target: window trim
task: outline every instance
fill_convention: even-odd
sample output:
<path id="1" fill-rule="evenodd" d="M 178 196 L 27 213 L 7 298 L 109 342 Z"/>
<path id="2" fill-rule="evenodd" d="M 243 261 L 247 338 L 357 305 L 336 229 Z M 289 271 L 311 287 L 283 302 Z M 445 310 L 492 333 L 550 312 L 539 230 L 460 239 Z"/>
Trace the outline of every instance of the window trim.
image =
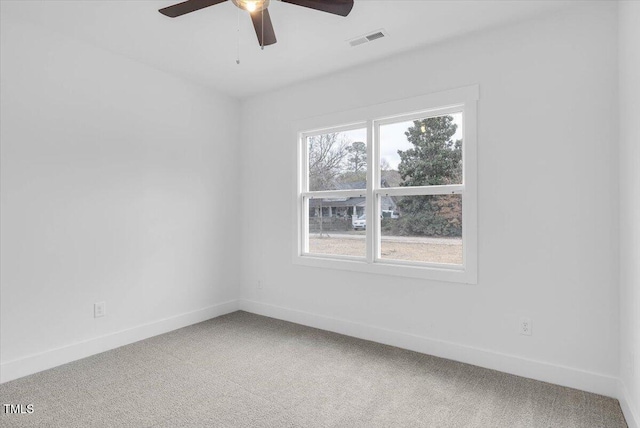
<path id="1" fill-rule="evenodd" d="M 299 265 L 442 281 L 472 284 L 477 284 L 477 102 L 479 98 L 478 84 L 449 90 L 296 121 L 293 125 L 296 144 L 295 157 L 296 176 L 295 189 L 293 263 Z M 315 196 L 332 197 L 365 196 L 368 202 L 365 209 L 367 218 L 375 218 L 380 209 L 377 202 L 380 195 L 424 195 L 462 193 L 463 239 L 463 265 L 452 265 L 383 259 L 378 256 L 380 247 L 380 222 L 373 222 L 373 228 L 366 236 L 366 257 L 312 254 L 306 253 L 306 235 L 303 231 L 308 231 L 308 199 Z M 386 124 L 445 115 L 463 111 L 463 183 L 457 185 L 435 186 L 421 186 L 401 188 L 379 188 L 379 127 Z M 372 161 L 367 169 L 367 189 L 357 189 L 308 192 L 308 158 L 306 138 L 328 132 L 352 130 L 352 129 L 367 128 L 367 155 Z"/>

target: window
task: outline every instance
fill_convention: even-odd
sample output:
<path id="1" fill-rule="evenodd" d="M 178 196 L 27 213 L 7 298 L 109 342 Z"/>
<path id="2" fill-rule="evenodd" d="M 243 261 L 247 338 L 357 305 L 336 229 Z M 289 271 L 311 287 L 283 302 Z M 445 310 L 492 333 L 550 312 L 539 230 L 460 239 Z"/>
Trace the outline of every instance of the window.
<path id="1" fill-rule="evenodd" d="M 342 256 L 365 259 L 366 255 L 366 233 L 363 228 L 356 227 L 360 218 L 364 218 L 366 209 L 367 169 L 367 132 L 366 123 L 311 133 L 305 133 L 302 140 L 305 166 L 304 188 L 309 190 L 301 197 L 305 213 L 308 212 L 306 234 L 302 234 L 305 254 Z"/>
<path id="2" fill-rule="evenodd" d="M 476 104 L 478 97 L 478 86 L 472 86 L 309 120 L 296 124 L 298 148 L 298 179 L 296 191 L 296 241 L 294 259 L 298 264 L 475 284 L 477 275 L 476 152 Z"/>

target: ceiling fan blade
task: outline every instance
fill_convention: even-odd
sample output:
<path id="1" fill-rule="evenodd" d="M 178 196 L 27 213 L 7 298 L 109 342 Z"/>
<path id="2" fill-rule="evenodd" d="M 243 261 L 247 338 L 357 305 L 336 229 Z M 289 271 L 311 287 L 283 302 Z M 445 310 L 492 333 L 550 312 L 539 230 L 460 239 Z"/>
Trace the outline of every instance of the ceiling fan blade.
<path id="1" fill-rule="evenodd" d="M 265 46 L 274 44 L 277 42 L 274 29 L 269 14 L 268 9 L 264 9 L 263 11 L 258 11 L 250 14 L 256 33 L 259 42 L 261 46 Z"/>
<path id="2" fill-rule="evenodd" d="M 227 1 L 225 0 L 187 0 L 187 1 L 160 9 L 159 12 L 166 16 L 173 18 L 192 12 L 211 6 Z"/>
<path id="3" fill-rule="evenodd" d="M 309 8 L 334 14 L 347 17 L 351 11 L 354 4 L 354 0 L 282 0 L 282 2 L 289 3 Z"/>

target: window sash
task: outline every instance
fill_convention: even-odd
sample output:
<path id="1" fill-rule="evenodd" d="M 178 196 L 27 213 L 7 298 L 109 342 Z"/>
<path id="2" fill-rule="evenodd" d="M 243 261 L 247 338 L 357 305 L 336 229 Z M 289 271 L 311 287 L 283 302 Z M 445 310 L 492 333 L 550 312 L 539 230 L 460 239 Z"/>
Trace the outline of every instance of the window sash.
<path id="1" fill-rule="evenodd" d="M 301 133 L 299 141 L 302 160 L 302 174 L 300 186 L 303 192 L 307 193 L 311 193 L 309 190 L 309 155 L 308 138 L 335 132 L 343 132 L 367 128 L 367 145 L 370 145 L 370 133 L 367 127 L 367 122 L 357 122 L 355 123 L 308 131 Z M 321 193 L 326 191 L 317 191 Z M 360 190 L 364 191 L 364 189 L 355 189 Z"/>
<path id="2" fill-rule="evenodd" d="M 369 263 L 392 265 L 399 265 L 417 267 L 426 267 L 457 270 L 464 271 L 466 266 L 465 231 L 465 220 L 464 216 L 465 196 L 462 189 L 454 192 L 448 191 L 425 193 L 412 192 L 408 193 L 387 193 L 384 191 L 378 191 L 374 203 L 374 217 L 376 221 L 373 224 L 372 232 L 373 236 L 372 258 Z M 449 194 L 461 194 L 462 198 L 462 207 L 463 211 L 462 224 L 463 231 L 462 236 L 462 242 L 463 248 L 461 264 L 454 264 L 421 261 L 397 260 L 393 259 L 382 259 L 381 254 L 382 241 L 381 218 L 382 213 L 381 204 L 381 197 L 386 196 L 420 196 L 447 195 Z M 436 187 L 464 187 L 456 185 L 457 186 L 426 186 L 422 188 L 425 189 Z M 397 190 L 414 189 L 412 188 L 393 188 Z"/>
<path id="3" fill-rule="evenodd" d="M 433 186 L 419 186 L 386 188 L 380 187 L 373 189 L 374 195 L 393 196 L 410 196 L 433 195 L 456 194 L 463 194 L 465 185 L 435 185 Z M 367 189 L 348 189 L 345 190 L 311 191 L 301 192 L 301 196 L 310 199 L 325 199 L 351 197 L 367 197 Z"/>
<path id="4" fill-rule="evenodd" d="M 385 196 L 420 196 L 454 194 L 463 194 L 465 189 L 464 185 L 437 185 L 433 186 L 418 186 L 404 187 L 382 188 L 375 189 L 375 194 Z"/>
<path id="5" fill-rule="evenodd" d="M 335 259 L 362 261 L 381 264 L 411 266 L 464 270 L 466 257 L 463 250 L 463 264 L 451 264 L 422 261 L 413 261 L 386 259 L 381 258 L 382 233 L 380 217 L 382 213 L 381 204 L 381 196 L 425 196 L 455 194 L 461 194 L 463 198 L 462 205 L 465 205 L 464 185 L 452 185 L 450 186 L 430 186 L 399 188 L 385 188 L 376 190 L 374 200 L 370 203 L 368 197 L 365 212 L 370 208 L 374 215 L 367 214 L 367 219 L 372 219 L 366 230 L 366 256 L 361 257 L 336 254 L 332 255 L 309 252 L 309 199 L 326 199 L 350 197 L 365 197 L 365 192 L 352 190 L 340 191 L 329 191 L 307 192 L 302 193 L 302 210 L 303 216 L 300 237 L 301 256 L 311 256 L 330 260 Z M 465 244 L 463 232 L 463 248 Z M 463 231 L 465 221 L 463 216 Z"/>
<path id="6" fill-rule="evenodd" d="M 363 262 L 367 260 L 366 256 L 356 256 L 335 254 L 309 253 L 309 241 L 310 237 L 309 228 L 309 200 L 313 199 L 313 197 L 303 195 L 302 198 L 302 227 L 300 235 L 300 246 L 301 252 L 300 256 L 317 258 L 329 260 L 347 260 Z M 311 194 L 316 193 L 325 193 L 323 192 L 306 192 Z M 318 199 L 325 199 L 325 197 L 317 198 Z M 331 199 L 331 196 L 327 197 Z"/>
<path id="7" fill-rule="evenodd" d="M 355 197 L 366 197 L 366 189 L 348 189 L 346 190 L 339 190 L 317 191 L 311 191 L 301 192 L 301 196 L 311 199 L 328 199 L 332 198 Z"/>

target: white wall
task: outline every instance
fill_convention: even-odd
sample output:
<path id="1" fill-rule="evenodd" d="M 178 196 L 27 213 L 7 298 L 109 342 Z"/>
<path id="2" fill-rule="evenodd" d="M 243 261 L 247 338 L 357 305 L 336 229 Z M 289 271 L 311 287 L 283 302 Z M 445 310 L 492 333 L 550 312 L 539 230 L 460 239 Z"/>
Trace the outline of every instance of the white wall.
<path id="1" fill-rule="evenodd" d="M 621 394 L 628 407 L 625 413 L 631 427 L 640 426 L 640 230 L 640 79 L 640 2 L 632 1 L 621 1 L 619 10 L 620 108 L 620 290 L 620 375 L 622 386 Z M 630 418 L 635 418 L 635 425 L 631 424 Z"/>
<path id="2" fill-rule="evenodd" d="M 617 5 L 599 1 L 561 14 L 430 47 L 248 99 L 242 106 L 242 133 L 244 232 L 242 242 L 242 308 L 394 344 L 614 396 L 618 369 L 617 147 Z M 292 210 L 295 173 L 292 121 L 476 83 L 480 84 L 479 123 L 479 282 L 473 286 L 305 267 L 292 264 Z M 525 315 L 533 320 L 533 337 L 520 336 L 517 331 L 518 318 Z M 374 43 L 355 49 L 375 49 Z"/>
<path id="3" fill-rule="evenodd" d="M 1 79 L 2 231 L 1 346 L 2 376 L 5 380 L 213 316 L 234 306 L 214 306 L 238 298 L 239 247 L 236 229 L 230 226 L 238 214 L 239 102 L 111 53 L 14 20 L 3 14 L 1 25 Z M 93 303 L 106 301 L 107 317 L 93 319 Z"/>

